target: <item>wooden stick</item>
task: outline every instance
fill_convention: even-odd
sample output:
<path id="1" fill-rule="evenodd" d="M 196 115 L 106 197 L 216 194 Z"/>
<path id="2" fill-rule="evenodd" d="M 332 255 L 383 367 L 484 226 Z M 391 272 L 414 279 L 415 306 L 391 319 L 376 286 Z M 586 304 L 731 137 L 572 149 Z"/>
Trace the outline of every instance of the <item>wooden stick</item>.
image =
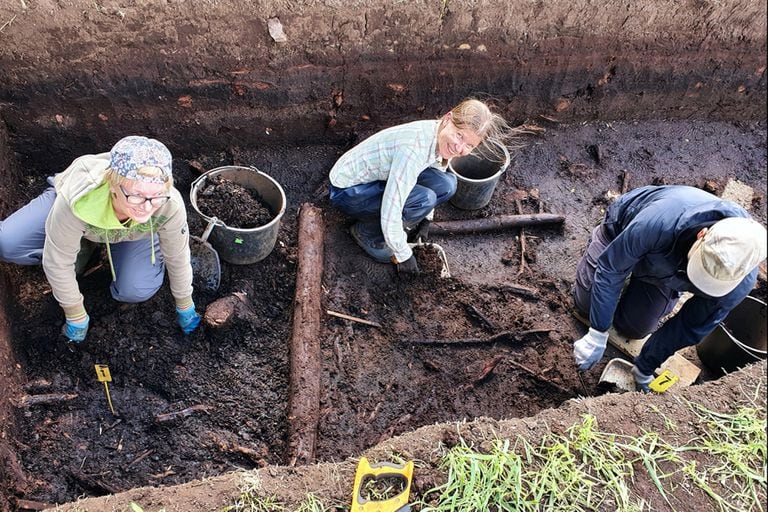
<path id="1" fill-rule="evenodd" d="M 267 454 L 265 452 L 256 450 L 248 447 L 232 443 L 225 440 L 214 434 L 211 435 L 218 448 L 222 451 L 242 455 L 248 458 L 253 462 L 260 467 L 263 467 L 267 465 L 265 458 Z"/>
<path id="2" fill-rule="evenodd" d="M 320 416 L 320 398 L 321 352 L 320 348 L 322 280 L 324 259 L 323 248 L 325 234 L 322 210 L 305 202 L 300 208 L 298 223 L 298 256 L 290 351 L 290 365 L 288 411 L 288 438 L 286 454 L 286 461 L 289 465 L 308 464 L 314 461 L 318 425 Z"/>
<path id="3" fill-rule="evenodd" d="M 70 476 L 82 486 L 91 491 L 94 491 L 102 495 L 109 494 L 117 494 L 122 490 L 97 478 L 78 471 L 70 471 Z"/>
<path id="4" fill-rule="evenodd" d="M 629 181 L 630 177 L 628 171 L 623 169 L 622 174 L 622 180 L 621 193 L 622 195 L 628 192 L 629 188 Z"/>
<path id="5" fill-rule="evenodd" d="M 23 385 L 23 389 L 27 392 L 31 394 L 36 394 L 35 392 L 46 390 L 52 386 L 52 382 L 46 379 L 41 378 L 30 381 Z"/>
<path id="6" fill-rule="evenodd" d="M 522 227 L 519 234 L 520 248 L 520 263 L 519 267 L 518 274 L 519 275 L 528 270 L 528 266 L 526 260 L 526 244 L 525 231 Z"/>
<path id="7" fill-rule="evenodd" d="M 198 404 L 189 407 L 182 410 L 169 413 L 155 415 L 154 419 L 156 423 L 161 424 L 170 422 L 190 416 L 197 412 L 206 412 L 213 408 L 210 406 Z"/>
<path id="8" fill-rule="evenodd" d="M 550 380 L 524 365 L 512 359 L 508 359 L 508 362 L 513 366 L 522 370 L 526 372 L 538 380 L 550 385 L 563 392 L 570 395 L 576 394 L 572 391 L 574 390 L 569 389 Z"/>
<path id="9" fill-rule="evenodd" d="M 128 465 L 128 467 L 130 467 L 138 463 L 150 455 L 154 452 L 154 449 L 149 449 L 147 450 L 146 450 L 141 454 L 132 460 Z"/>
<path id="10" fill-rule="evenodd" d="M 46 510 L 54 507 L 55 506 L 47 503 L 29 500 L 22 499 L 16 498 L 16 508 L 21 511 L 27 510 L 40 511 Z"/>
<path id="11" fill-rule="evenodd" d="M 82 275 L 82 277 L 86 277 L 90 275 L 103 267 L 103 263 L 100 263 L 85 271 Z"/>
<path id="12" fill-rule="evenodd" d="M 558 215 L 549 213 L 540 213 L 538 214 L 510 215 L 504 215 L 486 218 L 433 222 L 430 226 L 430 234 L 441 235 L 484 232 L 529 226 L 535 226 L 549 224 L 562 224 L 566 218 L 562 215 Z"/>
<path id="13" fill-rule="evenodd" d="M 519 341 L 524 337 L 532 334 L 547 333 L 556 329 L 551 328 L 538 328 L 522 331 L 517 333 L 513 333 L 509 331 L 504 331 L 487 338 L 468 338 L 448 340 L 442 339 L 429 339 L 401 340 L 402 343 L 425 345 L 451 345 L 455 346 L 464 345 L 490 344 L 498 342 Z"/>
<path id="14" fill-rule="evenodd" d="M 77 398 L 79 394 L 68 394 L 53 393 L 49 394 L 29 395 L 23 396 L 19 401 L 19 407 L 28 407 L 42 405 L 50 405 L 73 400 Z"/>
<path id="15" fill-rule="evenodd" d="M 488 379 L 493 372 L 498 363 L 504 359 L 504 355 L 498 354 L 490 360 L 486 361 L 482 369 L 479 374 L 475 377 L 471 383 L 472 387 L 482 383 Z"/>
<path id="16" fill-rule="evenodd" d="M 484 328 L 490 331 L 494 331 L 497 329 L 496 325 L 492 322 L 484 315 L 474 306 L 470 304 L 465 303 L 464 305 L 467 310 L 469 315 L 480 322 Z"/>
<path id="17" fill-rule="evenodd" d="M 326 314 L 336 317 L 367 325 L 379 328 L 382 328 L 382 325 L 376 322 L 371 321 L 341 313 L 330 310 L 326 310 Z"/>
<path id="18" fill-rule="evenodd" d="M 493 289 L 504 292 L 509 292 L 527 297 L 527 298 L 538 299 L 539 297 L 539 293 L 537 289 L 521 285 L 514 284 L 508 283 L 499 283 L 491 286 Z"/>
<path id="19" fill-rule="evenodd" d="M 525 255 L 526 251 L 526 246 L 525 233 L 524 228 L 521 228 L 519 233 L 520 251 L 520 262 L 519 266 L 518 275 L 522 274 L 528 267 L 526 261 Z M 516 198 L 515 202 L 518 214 L 523 215 L 523 210 L 521 200 Z"/>

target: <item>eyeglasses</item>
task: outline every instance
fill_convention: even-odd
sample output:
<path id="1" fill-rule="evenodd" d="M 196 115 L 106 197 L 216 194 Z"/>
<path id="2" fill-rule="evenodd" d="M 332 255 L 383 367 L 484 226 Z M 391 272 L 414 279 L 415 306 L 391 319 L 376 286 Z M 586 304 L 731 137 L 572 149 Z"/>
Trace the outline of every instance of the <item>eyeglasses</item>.
<path id="1" fill-rule="evenodd" d="M 120 185 L 119 188 L 121 192 L 124 196 L 128 204 L 136 206 L 140 205 L 144 205 L 148 201 L 152 207 L 159 207 L 165 204 L 170 198 L 170 196 L 158 196 L 149 198 L 139 195 L 128 194 L 124 189 L 122 185 Z"/>

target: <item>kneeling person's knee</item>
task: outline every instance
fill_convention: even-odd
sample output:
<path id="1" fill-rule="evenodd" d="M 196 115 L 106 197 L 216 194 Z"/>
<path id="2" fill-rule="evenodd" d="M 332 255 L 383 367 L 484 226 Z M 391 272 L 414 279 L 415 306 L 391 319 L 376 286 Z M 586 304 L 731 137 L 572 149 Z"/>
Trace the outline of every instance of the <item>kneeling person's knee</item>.
<path id="1" fill-rule="evenodd" d="M 114 282 L 110 290 L 113 298 L 119 302 L 130 303 L 138 303 L 146 301 L 155 295 L 159 289 L 161 285 L 150 284 L 134 283 Z"/>

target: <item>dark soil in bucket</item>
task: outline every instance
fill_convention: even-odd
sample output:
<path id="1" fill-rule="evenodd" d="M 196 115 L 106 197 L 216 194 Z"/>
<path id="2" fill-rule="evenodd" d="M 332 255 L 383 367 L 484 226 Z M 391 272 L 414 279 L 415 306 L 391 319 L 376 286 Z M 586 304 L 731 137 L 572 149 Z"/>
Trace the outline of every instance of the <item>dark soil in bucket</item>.
<path id="1" fill-rule="evenodd" d="M 201 189 L 197 196 L 197 204 L 200 210 L 205 216 L 217 218 L 231 228 L 248 229 L 254 228 L 268 224 L 276 215 L 262 199 L 258 193 L 220 176 L 214 176 L 207 179 L 205 187 Z"/>

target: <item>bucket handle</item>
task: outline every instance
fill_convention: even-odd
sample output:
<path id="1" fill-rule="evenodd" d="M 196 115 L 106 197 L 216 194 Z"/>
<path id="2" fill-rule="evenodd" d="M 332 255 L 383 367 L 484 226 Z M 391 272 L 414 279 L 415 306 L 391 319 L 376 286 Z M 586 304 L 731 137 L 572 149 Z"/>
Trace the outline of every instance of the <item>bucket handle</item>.
<path id="1" fill-rule="evenodd" d="M 203 173 L 199 176 L 191 183 L 190 188 L 192 190 L 196 189 L 198 183 L 207 179 L 207 172 Z"/>
<path id="2" fill-rule="evenodd" d="M 506 146 L 502 141 L 495 138 L 488 139 L 500 147 L 503 154 L 504 158 L 499 162 L 502 167 L 500 174 L 505 173 L 510 166 L 511 160 L 508 150 Z"/>
<path id="3" fill-rule="evenodd" d="M 210 234 L 215 226 L 220 223 L 216 216 L 212 217 L 211 217 L 200 239 L 204 242 L 206 242 Z"/>

